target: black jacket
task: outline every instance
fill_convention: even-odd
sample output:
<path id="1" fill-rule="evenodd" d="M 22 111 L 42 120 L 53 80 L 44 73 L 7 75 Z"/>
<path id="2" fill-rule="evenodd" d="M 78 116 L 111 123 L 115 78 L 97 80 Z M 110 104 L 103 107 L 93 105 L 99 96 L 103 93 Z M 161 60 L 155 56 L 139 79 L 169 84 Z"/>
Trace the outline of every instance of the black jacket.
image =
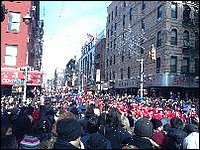
<path id="1" fill-rule="evenodd" d="M 106 126 L 104 131 L 104 127 L 100 127 L 99 133 L 105 136 L 111 143 L 112 150 L 113 149 L 120 149 L 122 148 L 122 144 L 123 140 L 131 136 L 131 134 L 126 131 L 125 130 L 124 128 L 120 127 L 112 127 Z"/>
<path id="2" fill-rule="evenodd" d="M 131 136 L 133 137 L 126 138 L 123 142 L 122 141 L 123 145 L 129 144 L 127 145 L 132 145 L 140 149 L 155 149 L 153 145 L 152 144 L 149 139 L 135 135 Z"/>
<path id="3" fill-rule="evenodd" d="M 68 142 L 67 142 L 60 138 L 57 138 L 55 143 L 54 144 L 53 149 L 79 149 L 70 143 Z"/>
<path id="4" fill-rule="evenodd" d="M 168 149 L 182 149 L 182 146 L 183 140 L 187 135 L 187 133 L 181 129 L 171 128 L 170 128 L 167 133 L 168 138 L 168 142 L 165 147 Z"/>

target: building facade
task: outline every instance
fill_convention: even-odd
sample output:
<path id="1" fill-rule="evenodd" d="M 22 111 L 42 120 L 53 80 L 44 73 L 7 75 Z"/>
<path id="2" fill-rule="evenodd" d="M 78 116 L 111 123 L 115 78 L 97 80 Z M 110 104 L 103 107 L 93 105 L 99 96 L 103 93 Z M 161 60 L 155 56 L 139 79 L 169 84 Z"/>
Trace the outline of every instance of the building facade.
<path id="1" fill-rule="evenodd" d="M 95 64 L 94 69 L 95 67 L 95 82 L 97 85 L 98 87 L 97 88 L 100 92 L 103 88 L 103 87 L 105 80 L 105 58 L 106 42 L 106 31 L 104 28 L 97 36 L 95 40 L 96 41 L 95 44 L 95 55 L 94 60 Z"/>
<path id="2" fill-rule="evenodd" d="M 76 57 L 75 57 L 71 59 L 70 59 L 66 66 L 64 76 L 64 81 L 66 90 L 74 90 L 72 91 L 77 93 L 78 91 L 78 87 L 79 89 L 78 84 L 79 84 L 78 80 L 79 82 L 78 78 L 79 72 L 78 64 L 76 60 Z"/>
<path id="3" fill-rule="evenodd" d="M 93 90 L 94 84 L 95 86 L 94 80 L 95 82 L 95 71 L 94 64 L 95 46 L 95 41 L 94 37 L 93 37 L 89 39 L 82 48 L 81 51 L 81 56 L 78 62 L 79 66 L 79 92 L 81 92 L 85 91 L 85 92 L 89 90 Z"/>
<path id="4" fill-rule="evenodd" d="M 107 8 L 108 13 L 106 27 L 106 42 L 105 63 L 105 78 L 108 83 L 111 80 L 115 81 L 115 88 L 117 93 L 122 93 L 137 94 L 137 91 L 140 87 L 140 63 L 137 59 L 144 58 L 144 87 L 150 91 L 155 89 L 158 95 L 162 95 L 169 96 L 170 91 L 179 92 L 182 94 L 189 93 L 198 96 L 199 84 L 199 45 L 198 47 L 199 39 L 199 6 L 196 1 L 113 1 Z M 154 61 L 148 57 L 149 52 L 152 48 L 152 43 L 156 49 L 156 60 Z"/>
<path id="5" fill-rule="evenodd" d="M 39 13 L 40 9 L 40 5 L 38 1 L 2 1 L 2 2 L 7 10 L 4 21 L 1 24 L 1 87 L 2 95 L 10 95 L 13 88 L 16 91 L 21 92 L 23 88 L 25 76 L 24 72 L 22 71 L 24 67 L 29 66 L 28 75 L 28 91 L 35 87 L 41 87 L 42 83 L 42 73 L 40 72 L 41 66 L 42 50 L 43 40 L 42 42 L 43 34 L 43 22 L 40 18 L 40 14 Z M 31 17 L 31 22 L 27 25 L 22 18 L 28 15 Z"/>

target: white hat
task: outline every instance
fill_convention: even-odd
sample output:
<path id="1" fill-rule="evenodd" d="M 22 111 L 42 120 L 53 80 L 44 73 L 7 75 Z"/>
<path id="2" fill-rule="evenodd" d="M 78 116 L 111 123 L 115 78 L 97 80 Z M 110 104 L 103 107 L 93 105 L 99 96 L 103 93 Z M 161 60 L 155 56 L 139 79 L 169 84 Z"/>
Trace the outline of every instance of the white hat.
<path id="1" fill-rule="evenodd" d="M 192 132 L 192 133 L 188 135 L 188 136 L 184 138 L 183 143 L 183 149 L 199 149 L 199 132 Z"/>

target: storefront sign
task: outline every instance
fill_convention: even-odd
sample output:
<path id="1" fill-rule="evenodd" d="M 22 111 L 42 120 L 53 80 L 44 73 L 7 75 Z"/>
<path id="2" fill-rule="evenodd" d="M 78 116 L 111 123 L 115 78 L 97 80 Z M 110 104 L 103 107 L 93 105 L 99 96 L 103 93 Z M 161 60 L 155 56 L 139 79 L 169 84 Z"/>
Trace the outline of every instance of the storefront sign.
<path id="1" fill-rule="evenodd" d="M 25 75 L 24 75 L 23 71 L 22 71 L 15 69 L 6 69 L 2 68 L 1 71 L 1 85 L 10 85 L 21 84 L 25 83 L 20 81 L 23 81 L 25 79 Z M 28 74 L 28 80 L 27 85 L 34 86 L 41 86 L 42 84 L 42 73 L 38 71 L 29 71 Z"/>

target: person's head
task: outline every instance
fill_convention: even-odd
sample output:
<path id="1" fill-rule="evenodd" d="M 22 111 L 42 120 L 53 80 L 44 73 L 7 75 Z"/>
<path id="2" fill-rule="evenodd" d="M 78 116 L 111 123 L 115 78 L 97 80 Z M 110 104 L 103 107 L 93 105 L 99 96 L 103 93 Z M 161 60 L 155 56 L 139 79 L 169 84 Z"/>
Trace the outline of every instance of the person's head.
<path id="1" fill-rule="evenodd" d="M 94 115 L 90 116 L 86 124 L 86 128 L 89 133 L 94 133 L 98 131 L 100 126 L 99 120 L 97 115 Z"/>
<path id="2" fill-rule="evenodd" d="M 80 124 L 76 119 L 72 118 L 65 118 L 63 119 L 58 121 L 57 124 L 56 129 L 58 136 L 59 137 L 63 139 L 68 142 L 73 141 L 74 141 L 80 138 L 82 133 L 82 128 Z"/>
<path id="3" fill-rule="evenodd" d="M 176 117 L 175 117 L 171 119 L 170 122 L 172 128 L 181 129 L 183 129 L 184 124 L 183 123 L 183 122 L 180 118 Z"/>
<path id="4" fill-rule="evenodd" d="M 144 117 L 139 119 L 138 119 L 135 124 L 134 133 L 137 135 L 141 137 L 150 137 L 152 135 L 153 131 L 153 125 L 151 121 Z"/>
<path id="5" fill-rule="evenodd" d="M 75 120 L 75 116 L 72 112 L 68 111 L 66 111 L 60 114 L 59 115 L 58 119 L 56 121 L 52 126 L 52 132 L 56 135 L 57 135 L 56 128 L 58 121 L 66 118 L 74 118 Z"/>
<path id="6" fill-rule="evenodd" d="M 156 130 L 162 131 L 161 130 L 163 129 L 162 122 L 160 120 L 153 118 L 152 117 L 151 121 L 153 125 L 153 129 Z"/>

